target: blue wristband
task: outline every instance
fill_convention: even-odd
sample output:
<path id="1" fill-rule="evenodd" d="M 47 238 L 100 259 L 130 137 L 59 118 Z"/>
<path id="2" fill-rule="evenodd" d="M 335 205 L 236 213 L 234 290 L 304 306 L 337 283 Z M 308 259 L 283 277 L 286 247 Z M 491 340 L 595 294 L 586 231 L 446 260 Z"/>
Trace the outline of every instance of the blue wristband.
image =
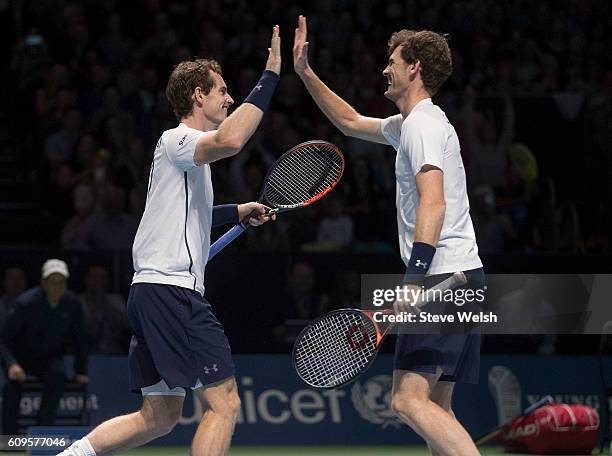
<path id="1" fill-rule="evenodd" d="M 407 266 L 404 278 L 404 283 L 414 284 L 419 286 L 423 285 L 424 278 L 429 269 L 436 251 L 435 247 L 429 244 L 421 242 L 414 242 L 410 259 Z"/>
<path id="2" fill-rule="evenodd" d="M 259 108 L 264 112 L 266 111 L 268 107 L 280 77 L 274 72 L 269 70 L 265 70 L 257 84 L 243 102 L 253 104 Z"/>

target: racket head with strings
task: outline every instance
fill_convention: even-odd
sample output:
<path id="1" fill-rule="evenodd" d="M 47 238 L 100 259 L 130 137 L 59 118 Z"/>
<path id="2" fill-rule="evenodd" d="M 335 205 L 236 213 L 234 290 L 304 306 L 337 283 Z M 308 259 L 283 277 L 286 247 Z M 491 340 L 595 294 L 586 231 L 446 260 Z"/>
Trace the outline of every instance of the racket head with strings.
<path id="1" fill-rule="evenodd" d="M 312 140 L 297 145 L 282 155 L 274 164 L 265 177 L 264 184 L 259 201 L 271 207 L 277 212 L 283 212 L 309 205 L 321 199 L 337 185 L 344 172 L 345 162 L 344 157 L 338 147 L 331 143 L 321 140 Z"/>
<path id="2" fill-rule="evenodd" d="M 339 387 L 351 382 L 368 369 L 376 357 L 380 345 L 393 324 L 376 323 L 373 318 L 375 312 L 352 309 L 342 309 L 324 314 L 311 322 L 298 336 L 294 345 L 292 356 L 294 368 L 301 380 L 313 388 L 320 389 L 327 389 Z M 468 283 L 464 272 L 458 272 L 429 289 L 438 290 L 453 289 Z M 394 309 L 385 309 L 377 312 L 392 314 Z M 421 305 L 427 301 L 420 301 Z"/>
<path id="3" fill-rule="evenodd" d="M 303 207 L 311 204 L 322 198 L 336 186 L 343 175 L 345 163 L 343 155 L 334 144 L 321 140 L 314 140 L 299 144 L 294 147 L 279 157 L 267 174 L 258 201 L 270 207 L 269 215 Z M 243 220 L 211 244 L 208 260 L 209 261 L 238 237 L 249 227 L 247 220 Z M 255 210 L 252 214 L 247 217 L 259 215 Z"/>
<path id="4" fill-rule="evenodd" d="M 311 387 L 317 389 L 329 389 L 338 387 L 348 384 L 368 369 L 376 357 L 380 345 L 389 328 L 383 332 L 378 324 L 371 319 L 370 313 L 355 309 L 340 309 L 321 315 L 310 323 L 308 327 L 304 328 L 296 339 L 293 350 L 292 357 L 294 368 L 301 380 Z"/>

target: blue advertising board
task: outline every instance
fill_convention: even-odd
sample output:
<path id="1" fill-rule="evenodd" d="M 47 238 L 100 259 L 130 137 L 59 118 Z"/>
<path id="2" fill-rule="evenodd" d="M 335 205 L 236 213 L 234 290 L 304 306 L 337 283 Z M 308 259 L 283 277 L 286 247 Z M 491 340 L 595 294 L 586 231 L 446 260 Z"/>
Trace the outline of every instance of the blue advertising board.
<path id="1" fill-rule="evenodd" d="M 420 443 L 419 437 L 399 421 L 390 409 L 392 356 L 380 356 L 369 371 L 355 382 L 337 390 L 317 391 L 303 385 L 294 373 L 290 357 L 285 355 L 236 355 L 235 359 L 242 406 L 233 442 L 238 445 L 281 444 L 368 444 L 372 445 Z M 602 391 L 599 362 L 596 357 L 540 356 L 482 356 L 479 385 L 457 385 L 453 409 L 472 436 L 480 435 L 547 394 L 551 394 L 558 402 L 581 403 L 593 406 L 601 413 Z M 90 361 L 90 383 L 88 404 L 92 426 L 110 417 L 138 409 L 141 397 L 128 391 L 127 361 L 122 357 L 92 357 Z M 155 442 L 162 445 L 188 445 L 203 413 L 202 405 L 188 392 L 180 421 L 172 433 Z M 77 399 L 66 396 L 61 403 L 61 410 L 74 411 L 79 405 Z M 38 401 L 26 397 L 22 405 L 25 411 L 36 412 Z"/>

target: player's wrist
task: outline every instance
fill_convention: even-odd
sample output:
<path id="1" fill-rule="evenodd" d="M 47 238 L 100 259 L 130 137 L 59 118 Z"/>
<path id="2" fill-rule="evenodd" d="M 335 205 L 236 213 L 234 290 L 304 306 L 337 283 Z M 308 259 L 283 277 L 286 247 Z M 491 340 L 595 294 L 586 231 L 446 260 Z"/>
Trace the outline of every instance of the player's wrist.
<path id="1" fill-rule="evenodd" d="M 266 111 L 268 107 L 277 85 L 280 77 L 277 73 L 269 69 L 266 69 L 253 89 L 244 101 L 245 103 L 249 103 L 255 105 L 264 112 Z"/>
<path id="2" fill-rule="evenodd" d="M 435 247 L 429 244 L 421 242 L 416 242 L 413 244 L 411 256 L 408 263 L 404 277 L 404 283 L 421 286 L 424 282 L 424 279 L 430 267 L 436 251 Z"/>
<path id="3" fill-rule="evenodd" d="M 297 71 L 296 72 L 301 79 L 304 80 L 308 80 L 312 79 L 315 74 L 311 67 L 310 66 L 306 66 L 306 67 Z"/>

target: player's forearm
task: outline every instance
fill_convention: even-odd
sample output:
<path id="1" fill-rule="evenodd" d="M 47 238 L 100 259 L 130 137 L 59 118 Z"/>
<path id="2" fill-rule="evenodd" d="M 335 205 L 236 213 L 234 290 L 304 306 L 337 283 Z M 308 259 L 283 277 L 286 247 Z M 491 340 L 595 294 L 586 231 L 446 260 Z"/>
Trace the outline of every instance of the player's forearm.
<path id="1" fill-rule="evenodd" d="M 439 201 L 425 202 L 421 201 L 417 211 L 417 214 L 415 228 L 415 237 L 414 242 L 420 242 L 428 244 L 432 246 L 437 247 L 444 219 L 445 211 L 446 207 L 444 203 Z"/>
<path id="2" fill-rule="evenodd" d="M 226 204 L 220 205 L 213 206 L 212 213 L 212 226 L 215 227 L 226 224 L 239 222 L 238 205 L 236 204 Z"/>
<path id="3" fill-rule="evenodd" d="M 253 104 L 248 103 L 244 103 L 221 124 L 217 132 L 217 136 L 219 141 L 226 144 L 231 151 L 233 155 L 241 150 L 251 137 L 262 120 L 264 112 Z"/>
<path id="4" fill-rule="evenodd" d="M 263 117 L 263 111 L 257 107 L 249 103 L 243 103 L 235 112 L 222 122 L 214 137 L 211 142 L 199 143 L 194 154 L 194 159 L 198 164 L 209 163 L 236 155 L 241 150 L 251 137 L 260 123 Z"/>
<path id="5" fill-rule="evenodd" d="M 321 110 L 332 123 L 344 134 L 351 137 L 354 133 L 352 126 L 359 118 L 359 114 L 356 110 L 340 97 L 336 94 L 309 68 L 303 72 L 300 76 L 312 98 Z"/>
<path id="6" fill-rule="evenodd" d="M 226 119 L 221 124 L 212 137 L 203 136 L 196 146 L 194 157 L 195 164 L 211 163 L 217 160 L 233 156 L 241 150 L 251 137 L 262 120 L 264 113 L 267 109 L 279 80 L 279 74 L 267 68 L 263 73 L 257 84 L 239 108 Z"/>

